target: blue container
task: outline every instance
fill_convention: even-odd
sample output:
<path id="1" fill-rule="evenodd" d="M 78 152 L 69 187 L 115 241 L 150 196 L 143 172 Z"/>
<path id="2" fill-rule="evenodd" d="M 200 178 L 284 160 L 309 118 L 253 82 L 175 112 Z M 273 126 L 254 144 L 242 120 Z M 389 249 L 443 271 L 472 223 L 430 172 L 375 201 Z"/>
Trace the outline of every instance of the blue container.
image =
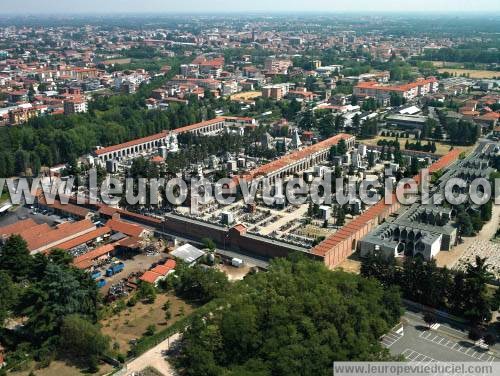
<path id="1" fill-rule="evenodd" d="M 91 273 L 91 276 L 94 280 L 100 277 L 101 277 L 101 272 L 99 271 L 95 271 Z"/>

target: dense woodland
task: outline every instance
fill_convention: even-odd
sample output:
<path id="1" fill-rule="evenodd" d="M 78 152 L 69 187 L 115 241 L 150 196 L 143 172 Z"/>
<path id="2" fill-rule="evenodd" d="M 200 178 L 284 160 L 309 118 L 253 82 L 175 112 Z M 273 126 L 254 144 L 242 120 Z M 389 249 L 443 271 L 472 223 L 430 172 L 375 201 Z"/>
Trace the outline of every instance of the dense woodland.
<path id="1" fill-rule="evenodd" d="M 375 279 L 369 280 L 349 273 L 330 271 L 321 263 L 300 258 L 294 261 L 282 259 L 274 260 L 268 272 L 254 274 L 235 284 L 217 304 L 219 308 L 204 316 L 193 320 L 191 325 L 185 332 L 179 365 L 189 376 L 248 375 L 268 376 L 275 375 L 330 375 L 332 360 L 386 360 L 390 358 L 387 351 L 383 349 L 378 341 L 379 336 L 388 331 L 399 319 L 401 312 L 400 298 L 396 289 L 391 287 L 383 288 Z"/>
<path id="2" fill-rule="evenodd" d="M 433 130 L 435 137 L 439 137 L 444 130 L 448 135 L 451 143 L 457 145 L 473 145 L 478 139 L 481 134 L 481 130 L 480 126 L 469 121 L 465 120 L 461 120 L 457 121 L 446 117 L 446 111 L 439 111 L 440 125 L 437 125 Z"/>
<path id="3" fill-rule="evenodd" d="M 464 45 L 457 48 L 442 48 L 438 50 L 429 50 L 425 51 L 422 59 L 426 60 L 455 62 L 468 63 L 498 63 L 500 60 L 500 53 L 498 50 L 499 45 L 497 41 L 496 46 L 490 50 L 487 49 L 492 46 L 486 46 L 479 44 Z"/>
<path id="4" fill-rule="evenodd" d="M 191 318 L 185 337 L 180 363 L 188 375 L 219 375 L 227 371 L 229 375 L 241 375 L 253 372 L 258 375 L 285 374 L 305 374 L 318 375 L 331 373 L 331 360 L 380 360 L 389 358 L 387 351 L 381 347 L 377 339 L 397 322 L 401 313 L 400 298 L 396 288 L 383 288 L 379 282 L 347 273 L 330 271 L 321 263 L 296 257 L 273 261 L 269 272 L 252 274 L 242 281 L 230 285 L 223 272 L 198 266 L 191 268 L 179 262 L 175 277 L 168 278 L 158 289 L 142 283 L 137 293 L 130 296 L 126 304 L 131 307 L 139 300 L 149 303 L 154 302 L 157 293 L 173 290 L 176 295 L 199 306 L 210 302 L 211 311 L 200 310 Z M 56 250 L 48 256 L 40 254 L 31 256 L 22 237 L 12 236 L 3 247 L 0 262 L 1 300 L 0 319 L 3 325 L 5 319 L 24 316 L 27 320 L 18 332 L 1 328 L 2 344 L 7 348 L 9 363 L 14 368 L 31 359 L 36 360 L 40 367 L 47 366 L 54 359 L 64 359 L 84 369 L 95 371 L 102 357 L 113 353 L 109 345 L 109 339 L 101 334 L 98 324 L 103 305 L 94 281 L 87 274 L 72 267 L 67 253 Z M 144 342 L 152 335 L 145 333 Z"/>
<path id="5" fill-rule="evenodd" d="M 25 241 L 21 237 L 13 235 L 4 245 L 0 257 L 0 279 L 2 287 L 0 291 L 0 335 L 3 344 L 9 351 L 8 355 L 10 364 L 22 364 L 27 358 L 32 357 L 39 362 L 41 366 L 48 365 L 55 357 L 56 351 L 62 357 L 92 370 L 96 369 L 100 356 L 108 349 L 108 342 L 96 327 L 100 297 L 95 281 L 87 274 L 70 266 L 72 257 L 64 251 L 55 251 L 49 256 L 38 254 L 34 256 L 30 255 Z M 19 331 L 11 331 L 2 327 L 7 317 L 25 317 L 26 321 Z"/>
<path id="6" fill-rule="evenodd" d="M 196 100 L 187 105 L 172 104 L 167 111 L 147 110 L 144 106 L 144 100 L 151 89 L 155 85 L 149 85 L 137 94 L 126 96 L 122 95 L 109 97 L 100 97 L 90 103 L 89 113 L 65 116 L 38 117 L 19 127 L 4 127 L 0 129 L 0 176 L 5 177 L 22 174 L 30 168 L 33 174 L 39 173 L 41 166 L 51 166 L 61 163 L 65 163 L 93 150 L 96 145 L 107 146 L 159 132 L 166 129 L 172 129 L 200 121 L 207 118 L 216 117 L 211 111 Z"/>
<path id="7" fill-rule="evenodd" d="M 403 265 L 397 265 L 395 258 L 387 258 L 372 253 L 362 261 L 361 274 L 366 277 L 373 277 L 379 280 L 385 287 L 399 286 L 404 298 L 432 307 L 448 311 L 460 317 L 464 317 L 473 324 L 486 324 L 491 320 L 493 312 L 499 309 L 500 301 L 500 289 L 496 289 L 494 295 L 489 294 L 487 286 L 493 279 L 487 260 L 477 257 L 474 264 L 468 264 L 465 271 L 453 271 L 446 268 L 438 268 L 434 260 L 424 262 L 420 257 L 410 258 L 405 258 Z"/>

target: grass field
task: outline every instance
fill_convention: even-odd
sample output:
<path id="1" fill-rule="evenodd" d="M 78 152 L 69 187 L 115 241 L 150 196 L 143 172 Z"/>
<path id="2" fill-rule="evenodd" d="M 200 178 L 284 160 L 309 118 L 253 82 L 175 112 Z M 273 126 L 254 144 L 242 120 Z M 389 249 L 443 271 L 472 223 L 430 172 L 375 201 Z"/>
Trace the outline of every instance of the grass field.
<path id="1" fill-rule="evenodd" d="M 52 361 L 49 367 L 37 369 L 35 363 L 31 363 L 25 371 L 15 372 L 9 373 L 10 375 L 17 376 L 29 376 L 31 371 L 37 376 L 73 376 L 78 375 L 97 376 L 106 375 L 110 373 L 113 369 L 110 365 L 104 363 L 99 365 L 99 372 L 92 374 L 87 372 L 83 372 L 79 369 L 73 366 L 69 365 L 62 361 Z"/>
<path id="2" fill-rule="evenodd" d="M 8 199 L 8 191 L 7 193 L 5 186 L 4 189 L 1 193 L 0 191 L 0 203 L 1 203 L 6 200 Z"/>
<path id="3" fill-rule="evenodd" d="M 423 61 L 426 63 L 431 63 L 434 67 L 439 68 L 455 68 L 459 69 L 460 68 L 464 68 L 464 64 L 462 63 L 457 62 L 441 61 Z"/>
<path id="4" fill-rule="evenodd" d="M 129 64 L 133 61 L 132 60 L 131 58 L 118 58 L 116 59 L 112 59 L 103 61 L 103 64 L 108 65 L 114 64 L 118 64 L 122 65 L 125 64 Z"/>
<path id="5" fill-rule="evenodd" d="M 158 294 L 154 304 L 148 304 L 138 303 L 133 307 L 128 307 L 119 313 L 101 322 L 103 333 L 111 338 L 111 347 L 115 342 L 119 344 L 119 352 L 126 354 L 130 348 L 129 340 L 138 339 L 143 336 L 148 326 L 152 324 L 156 325 L 158 331 L 166 327 L 165 318 L 165 313 L 162 307 L 167 300 L 170 300 L 172 317 L 169 321 L 167 325 L 171 325 L 181 318 L 179 314 L 181 307 L 184 307 L 185 316 L 192 312 L 192 307 L 175 296 L 167 294 Z"/>
<path id="6" fill-rule="evenodd" d="M 376 146 L 378 141 L 382 139 L 389 140 L 395 140 L 395 137 L 378 136 L 372 139 L 364 140 L 360 141 L 367 145 L 371 145 Z M 450 145 L 444 143 L 436 142 L 436 154 L 443 155 L 449 152 L 450 148 Z M 402 151 L 405 151 L 404 147 L 407 139 L 405 138 L 399 138 L 400 147 Z M 472 147 L 455 146 L 454 148 L 465 151 L 471 149 Z M 415 143 L 415 139 L 408 139 L 410 143 Z M 427 143 L 427 141 L 423 141 L 423 145 Z"/>
<path id="7" fill-rule="evenodd" d="M 468 75 L 472 78 L 477 79 L 489 79 L 497 77 L 500 77 L 500 71 L 482 70 L 461 69 L 447 68 L 442 68 L 438 69 L 438 73 L 443 73 L 447 72 L 451 74 L 455 74 L 458 76 L 464 75 Z"/>

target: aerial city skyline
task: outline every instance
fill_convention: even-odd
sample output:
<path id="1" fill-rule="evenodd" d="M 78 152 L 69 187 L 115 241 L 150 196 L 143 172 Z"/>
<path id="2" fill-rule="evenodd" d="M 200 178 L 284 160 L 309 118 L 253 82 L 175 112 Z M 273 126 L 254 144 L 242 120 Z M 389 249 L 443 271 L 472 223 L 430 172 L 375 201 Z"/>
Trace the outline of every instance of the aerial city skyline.
<path id="1" fill-rule="evenodd" d="M 276 0 L 271 2 L 263 0 L 257 0 L 250 2 L 242 2 L 230 0 L 222 0 L 209 2 L 198 0 L 188 0 L 181 2 L 175 2 L 168 0 L 147 0 L 143 1 L 131 0 L 109 0 L 105 2 L 97 0 L 90 0 L 83 2 L 76 2 L 64 0 L 46 0 L 42 1 L 32 0 L 26 0 L 21 3 L 9 2 L 2 5 L 3 12 L 20 14 L 101 13 L 162 13 L 175 12 L 187 14 L 205 12 L 213 13 L 222 12 L 246 12 L 250 11 L 257 12 L 304 12 L 308 13 L 329 12 L 431 12 L 438 11 L 446 13 L 453 13 L 470 12 L 486 14 L 500 11 L 500 4 L 487 0 L 477 0 L 473 2 L 466 0 L 422 0 L 418 2 L 385 0 L 374 1 L 368 0 L 358 0 L 349 2 L 341 1 L 319 0 L 311 4 L 300 0 Z"/>
<path id="2" fill-rule="evenodd" d="M 2 2 L 0 18 L 0 376 L 360 376 L 500 375 L 500 3 L 496 1 L 284 1 L 119 0 L 45 1 Z"/>

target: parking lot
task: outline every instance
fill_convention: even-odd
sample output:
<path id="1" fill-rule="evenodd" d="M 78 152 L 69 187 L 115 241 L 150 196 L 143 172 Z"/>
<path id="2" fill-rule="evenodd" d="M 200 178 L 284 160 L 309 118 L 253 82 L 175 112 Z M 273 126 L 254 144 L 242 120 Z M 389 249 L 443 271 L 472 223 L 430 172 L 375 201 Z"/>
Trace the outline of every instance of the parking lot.
<path id="1" fill-rule="evenodd" d="M 23 206 L 19 206 L 14 208 L 13 210 L 6 214 L 0 216 L 0 227 L 8 226 L 17 222 L 20 220 L 24 220 L 30 218 L 34 220 L 37 224 L 46 223 L 51 226 L 55 224 L 58 217 L 54 216 L 45 215 L 39 212 L 35 213 L 27 207 Z"/>
<path id="2" fill-rule="evenodd" d="M 487 353 L 488 352 L 475 346 L 471 343 L 463 341 L 464 342 L 456 342 L 449 339 L 443 336 L 436 334 L 433 330 L 429 330 L 421 333 L 419 337 L 427 341 L 434 343 L 438 345 L 463 354 L 466 355 L 474 360 L 485 361 L 489 362 L 494 360 L 495 358 Z"/>
<path id="3" fill-rule="evenodd" d="M 489 363 L 500 360 L 487 350 L 480 348 L 463 336 L 461 340 L 459 336 L 448 336 L 445 331 L 439 330 L 439 325 L 434 326 L 434 329 L 429 329 L 426 325 L 415 320 L 409 320 L 405 315 L 403 325 L 399 330 L 395 329 L 382 337 L 381 342 L 389 350 L 392 355 L 403 355 L 408 361 L 428 363 L 432 362 L 476 361 Z"/>

